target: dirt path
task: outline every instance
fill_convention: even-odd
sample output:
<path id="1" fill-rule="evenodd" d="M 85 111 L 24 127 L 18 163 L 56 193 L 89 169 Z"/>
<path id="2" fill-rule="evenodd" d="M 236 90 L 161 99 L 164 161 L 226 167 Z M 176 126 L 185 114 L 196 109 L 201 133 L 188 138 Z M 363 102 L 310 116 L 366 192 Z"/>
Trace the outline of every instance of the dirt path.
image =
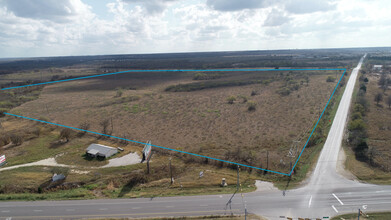
<path id="1" fill-rule="evenodd" d="M 88 167 L 91 168 L 99 168 L 116 167 L 130 165 L 140 163 L 141 159 L 139 155 L 136 153 L 130 153 L 126 155 L 118 158 L 110 159 L 108 164 L 100 167 Z M 77 166 L 62 164 L 57 163 L 54 157 L 49 158 L 45 159 L 39 161 L 18 165 L 8 167 L 0 168 L 0 172 L 2 171 L 14 169 L 22 167 L 37 166 L 50 166 L 63 167 L 67 167 L 76 168 Z M 83 167 L 78 167 L 81 168 L 85 168 Z"/>
<path id="2" fill-rule="evenodd" d="M 270 192 L 279 191 L 278 188 L 275 187 L 273 183 L 259 180 L 256 180 L 256 181 L 255 185 L 257 189 L 256 188 L 256 192 Z"/>
<path id="3" fill-rule="evenodd" d="M 2 168 L 0 168 L 0 172 L 2 171 L 14 169 L 22 167 L 35 166 L 49 166 L 66 167 L 75 167 L 73 166 L 61 164 L 58 164 L 55 159 L 55 158 L 51 157 L 53 158 L 49 158 L 35 162 L 18 165 Z"/>
<path id="4" fill-rule="evenodd" d="M 108 164 L 107 164 L 101 167 L 103 168 L 110 167 L 114 167 L 130 165 L 140 163 L 141 159 L 141 158 L 136 152 L 134 153 L 130 153 L 124 156 L 118 158 L 110 159 Z"/>

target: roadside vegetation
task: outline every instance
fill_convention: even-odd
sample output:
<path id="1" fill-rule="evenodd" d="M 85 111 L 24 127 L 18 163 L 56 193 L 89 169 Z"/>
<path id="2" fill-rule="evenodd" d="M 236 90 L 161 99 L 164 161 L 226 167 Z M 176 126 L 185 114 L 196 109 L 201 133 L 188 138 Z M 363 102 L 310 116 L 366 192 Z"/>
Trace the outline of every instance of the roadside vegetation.
<path id="1" fill-rule="evenodd" d="M 391 219 L 391 213 L 389 212 L 366 213 L 364 210 L 365 213 L 359 217 L 362 220 L 387 220 Z M 349 214 L 339 215 L 332 218 L 332 220 L 343 220 L 341 219 L 348 220 L 354 220 L 358 219 L 358 213 L 353 213 L 355 214 Z"/>
<path id="2" fill-rule="evenodd" d="M 354 99 L 350 116 L 350 120 L 348 126 L 348 138 L 346 144 L 350 148 L 346 148 L 347 156 L 346 166 L 359 180 L 380 184 L 391 184 L 391 152 L 389 146 L 391 139 L 391 110 L 387 100 L 391 98 L 391 92 L 390 88 L 391 84 L 390 69 L 386 65 L 391 63 L 390 59 L 381 59 L 370 56 L 364 66 L 361 72 L 358 85 L 356 87 L 354 94 Z M 374 69 L 373 62 L 380 62 L 385 64 L 381 70 Z"/>
<path id="3" fill-rule="evenodd" d="M 199 216 L 193 216 L 187 217 L 189 216 L 173 217 L 166 217 L 146 218 L 141 218 L 139 219 L 148 220 L 199 220 L 203 219 L 224 220 L 241 220 L 245 218 L 245 216 L 243 215 L 234 215 L 229 214 L 225 215 L 219 215 Z M 262 217 L 254 214 L 247 214 L 247 218 L 251 219 L 252 220 L 265 220 L 267 219 Z M 108 218 L 104 220 L 129 220 L 136 219 L 138 218 Z M 98 219 L 102 220 L 102 217 Z M 94 219 L 90 219 L 88 220 L 92 220 Z"/>

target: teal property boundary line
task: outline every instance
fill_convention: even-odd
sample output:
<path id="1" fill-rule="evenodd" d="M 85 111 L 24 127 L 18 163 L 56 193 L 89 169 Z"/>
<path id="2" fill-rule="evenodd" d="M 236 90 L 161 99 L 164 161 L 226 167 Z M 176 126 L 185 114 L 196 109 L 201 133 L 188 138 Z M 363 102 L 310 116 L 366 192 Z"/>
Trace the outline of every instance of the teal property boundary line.
<path id="1" fill-rule="evenodd" d="M 160 70 L 131 70 L 109 73 L 80 77 L 62 80 L 52 81 L 40 83 L 19 86 L 3 88 L 0 90 L 7 90 L 27 87 L 50 84 L 70 81 L 93 78 L 113 75 L 126 73 L 137 72 L 238 72 L 247 71 L 245 72 L 254 71 L 312 71 L 343 70 L 343 73 L 333 91 L 324 108 L 313 129 L 312 130 L 310 135 L 300 153 L 294 165 L 289 173 L 284 173 L 280 172 L 257 167 L 216 158 L 193 153 L 166 147 L 155 145 L 150 145 L 157 148 L 158 148 L 172 151 L 191 155 L 205 158 L 213 160 L 250 168 L 256 169 L 287 176 L 291 176 L 299 160 L 315 130 L 339 85 L 341 81 L 347 70 L 348 69 L 342 68 L 328 68 L 324 69 L 188 69 L 190 70 L 182 69 Z M 39 122 L 58 126 L 99 135 L 122 140 L 135 143 L 142 144 L 146 144 L 146 143 L 138 141 L 105 134 L 101 133 L 69 126 L 46 121 L 23 116 L 4 112 L 3 114 L 7 115 Z"/>

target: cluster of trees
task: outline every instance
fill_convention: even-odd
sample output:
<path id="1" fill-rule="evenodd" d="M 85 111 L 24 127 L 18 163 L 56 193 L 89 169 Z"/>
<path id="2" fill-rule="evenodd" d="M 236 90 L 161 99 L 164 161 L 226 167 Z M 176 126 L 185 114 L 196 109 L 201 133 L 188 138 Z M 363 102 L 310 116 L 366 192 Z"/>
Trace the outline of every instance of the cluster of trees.
<path id="1" fill-rule="evenodd" d="M 383 90 L 385 93 L 387 90 L 389 85 L 390 86 L 391 84 L 391 78 L 388 78 L 386 74 L 384 73 L 383 73 L 380 78 L 378 82 L 378 84 Z"/>
<path id="2" fill-rule="evenodd" d="M 41 86 L 35 86 L 33 87 L 27 87 L 5 92 L 0 93 L 0 117 L 4 116 L 3 112 L 7 112 L 11 109 L 21 105 L 22 104 L 26 102 L 34 100 L 39 97 L 41 91 L 43 87 Z"/>
<path id="3" fill-rule="evenodd" d="M 227 87 L 236 86 L 240 86 L 253 84 L 257 84 L 266 83 L 266 81 L 262 80 L 232 80 L 228 81 L 214 81 L 200 82 L 184 84 L 180 84 L 168 86 L 165 90 L 165 91 L 176 92 L 187 92 L 200 90 L 212 88 Z"/>
<path id="4" fill-rule="evenodd" d="M 224 75 L 217 73 L 213 73 L 209 74 L 205 73 L 197 73 L 193 76 L 193 80 L 208 80 L 221 78 Z"/>
<path id="5" fill-rule="evenodd" d="M 255 101 L 249 100 L 248 101 L 248 97 L 243 95 L 238 95 L 240 96 L 235 97 L 237 96 L 230 96 L 226 99 L 228 104 L 234 104 L 234 103 L 237 99 L 241 100 L 241 103 L 247 103 L 248 112 L 249 111 L 255 111 L 256 109 L 257 103 Z M 250 94 L 253 95 L 253 93 Z"/>
<path id="6" fill-rule="evenodd" d="M 379 92 L 380 93 L 375 94 L 374 101 L 375 101 L 377 105 L 384 100 L 384 95 L 382 94 L 385 93 L 387 90 L 389 85 L 391 85 L 391 78 L 389 78 L 385 75 L 387 74 L 382 74 L 378 82 L 379 87 L 383 90 L 383 92 L 384 93 Z M 385 99 L 385 101 L 389 108 L 391 108 L 391 95 L 388 95 Z"/>
<path id="7" fill-rule="evenodd" d="M 303 83 L 306 82 L 308 86 L 309 80 L 309 76 L 307 75 L 297 75 L 299 74 L 293 75 L 292 71 L 291 73 L 290 71 L 284 79 L 284 85 L 277 90 L 277 93 L 281 95 L 282 96 L 287 96 L 293 91 L 298 90 Z"/>
<path id="8" fill-rule="evenodd" d="M 349 133 L 349 137 L 348 141 L 353 150 L 355 154 L 356 159 L 360 161 L 367 162 L 370 160 L 372 160 L 369 153 L 368 146 L 366 139 L 367 139 L 367 126 L 365 122 L 364 116 L 365 116 L 369 109 L 369 104 L 365 96 L 366 94 L 366 83 L 368 82 L 367 78 L 360 77 L 359 79 L 360 83 L 359 92 L 353 107 L 353 111 L 351 116 L 351 120 L 348 126 Z"/>

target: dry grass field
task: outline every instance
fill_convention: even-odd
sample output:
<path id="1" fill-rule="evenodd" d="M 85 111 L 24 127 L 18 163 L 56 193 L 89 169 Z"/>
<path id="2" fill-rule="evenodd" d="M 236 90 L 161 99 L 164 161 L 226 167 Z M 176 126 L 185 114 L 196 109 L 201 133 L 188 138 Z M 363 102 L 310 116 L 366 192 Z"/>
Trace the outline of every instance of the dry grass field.
<path id="1" fill-rule="evenodd" d="M 90 124 L 89 130 L 102 132 L 101 122 L 106 119 L 113 123 L 108 128 L 112 135 L 139 141 L 152 140 L 153 144 L 247 164 L 255 166 L 266 167 L 266 152 L 269 152 L 269 169 L 288 173 L 289 167 L 287 154 L 293 141 L 309 135 L 309 131 L 314 125 L 337 82 L 326 82 L 328 76 L 340 77 L 343 72 L 308 72 L 309 78 L 308 86 L 304 79 L 306 72 L 291 72 L 224 73 L 222 78 L 212 80 L 213 82 L 232 81 L 255 81 L 259 83 L 237 86 L 210 88 L 187 92 L 176 92 L 164 91 L 167 87 L 180 84 L 199 83 L 206 83 L 206 80 L 193 80 L 193 73 L 141 73 L 127 74 L 49 85 L 45 87 L 37 100 L 31 101 L 11 110 L 11 113 L 76 127 L 85 122 Z M 298 88 L 285 97 L 277 92 L 290 81 L 298 83 Z M 249 112 L 247 103 L 255 103 L 255 110 Z M 235 97 L 233 104 L 229 104 L 226 99 L 231 96 Z M 299 151 L 304 144 L 306 138 L 299 143 Z M 80 148 L 86 148 L 83 143 Z"/>
<path id="2" fill-rule="evenodd" d="M 391 91 L 389 89 L 385 92 L 377 85 L 379 78 L 380 77 L 372 76 L 368 78 L 369 80 L 367 88 L 367 96 L 370 102 L 370 109 L 366 117 L 368 128 L 368 145 L 373 149 L 374 153 L 374 162 L 380 165 L 386 171 L 391 171 L 391 150 L 390 152 L 391 144 L 391 110 L 386 103 L 387 98 L 391 95 Z M 375 95 L 379 92 L 383 94 L 383 100 L 378 106 L 374 100 Z"/>

